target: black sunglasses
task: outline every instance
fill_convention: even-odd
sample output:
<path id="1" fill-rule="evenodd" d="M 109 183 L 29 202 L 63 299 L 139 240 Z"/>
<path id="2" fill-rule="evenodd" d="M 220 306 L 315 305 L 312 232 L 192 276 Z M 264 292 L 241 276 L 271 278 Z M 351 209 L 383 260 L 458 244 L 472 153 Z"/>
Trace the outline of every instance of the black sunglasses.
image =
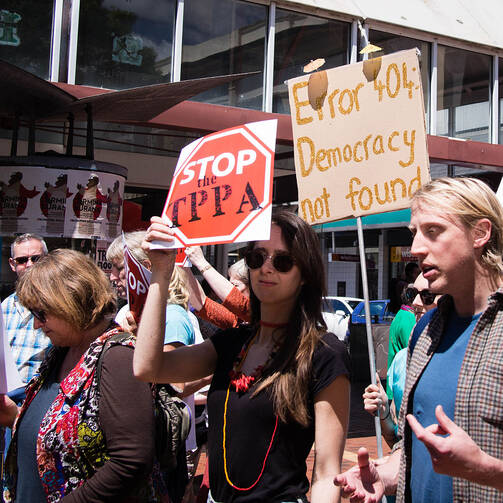
<path id="1" fill-rule="evenodd" d="M 46 316 L 46 312 L 44 310 L 30 309 L 30 311 L 32 314 L 40 323 L 45 324 L 47 320 Z"/>
<path id="2" fill-rule="evenodd" d="M 30 259 L 32 263 L 38 262 L 37 261 L 43 256 L 41 255 L 34 255 L 30 256 L 24 256 L 13 258 L 14 261 L 19 265 L 26 264 Z"/>
<path id="3" fill-rule="evenodd" d="M 431 290 L 425 289 L 420 291 L 416 288 L 412 287 L 411 288 L 407 288 L 405 292 L 405 296 L 408 302 L 412 303 L 416 296 L 419 295 L 424 305 L 430 305 L 434 303 L 435 298 L 437 294 L 430 291 Z"/>
<path id="4" fill-rule="evenodd" d="M 278 272 L 285 273 L 291 270 L 294 265 L 295 261 L 291 254 L 287 252 L 278 251 L 271 255 L 268 255 L 264 249 L 252 249 L 245 253 L 245 259 L 247 266 L 251 269 L 259 269 L 269 257 L 273 266 Z"/>

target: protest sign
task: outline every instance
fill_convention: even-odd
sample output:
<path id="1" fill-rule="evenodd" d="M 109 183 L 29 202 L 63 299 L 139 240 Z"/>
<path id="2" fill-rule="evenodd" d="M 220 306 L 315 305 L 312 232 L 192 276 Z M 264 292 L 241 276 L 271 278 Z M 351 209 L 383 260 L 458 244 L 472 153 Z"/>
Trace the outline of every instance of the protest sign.
<path id="1" fill-rule="evenodd" d="M 177 251 L 176 259 L 175 260 L 175 264 L 176 266 L 187 267 L 191 267 L 192 265 L 189 259 L 186 255 L 185 252 L 185 248 L 179 248 Z"/>
<path id="2" fill-rule="evenodd" d="M 211 244 L 269 239 L 272 197 L 272 186 L 277 120 L 269 120 L 239 126 L 216 132 L 198 139 L 182 149 L 176 168 L 163 212 L 163 217 L 175 228 L 175 240 L 172 246 L 179 248 L 191 245 Z"/>
<path id="3" fill-rule="evenodd" d="M 293 133 L 294 154 L 299 194 L 299 214 L 303 219 L 312 224 L 406 208 L 413 193 L 430 179 L 426 137 L 424 107 L 419 63 L 416 50 L 412 49 L 292 79 L 288 83 Z"/>
<path id="4" fill-rule="evenodd" d="M 127 297 L 129 308 L 137 322 L 139 321 L 146 299 L 151 277 L 151 272 L 140 263 L 135 258 L 130 252 L 124 240 L 124 236 L 123 235 L 124 253 L 124 264 L 127 281 Z"/>
<path id="5" fill-rule="evenodd" d="M 10 344 L 7 337 L 5 336 L 2 310 L 0 305 L 0 386 L 0 394 L 4 394 L 20 387 L 24 386 L 14 361 Z"/>

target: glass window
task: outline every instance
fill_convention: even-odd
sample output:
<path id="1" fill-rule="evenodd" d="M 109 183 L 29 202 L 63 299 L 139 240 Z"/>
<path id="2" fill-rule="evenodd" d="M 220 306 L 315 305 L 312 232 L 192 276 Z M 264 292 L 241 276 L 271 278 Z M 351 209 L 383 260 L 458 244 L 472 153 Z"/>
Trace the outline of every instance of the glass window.
<path id="1" fill-rule="evenodd" d="M 94 148 L 99 149 L 140 153 L 152 155 L 168 156 L 177 158 L 182 148 L 197 138 L 202 134 L 185 131 L 176 131 L 168 129 L 156 129 L 149 127 L 135 126 L 124 124 L 116 124 L 97 122 L 94 122 Z M 75 131 L 74 146 L 86 147 L 86 123 L 82 122 L 75 122 Z"/>
<path id="2" fill-rule="evenodd" d="M 384 54 L 388 54 L 399 51 L 417 48 L 421 53 L 419 58 L 426 116 L 426 120 L 427 128 L 429 125 L 429 113 L 430 91 L 430 44 L 427 42 L 395 34 L 374 30 L 370 30 L 369 36 L 371 43 L 382 48 Z"/>
<path id="3" fill-rule="evenodd" d="M 0 58 L 44 79 L 49 79 L 49 74 L 53 9 L 53 0 L 2 0 L 0 10 Z"/>
<path id="4" fill-rule="evenodd" d="M 126 0 L 114 0 L 92 1 L 87 0 L 80 3 L 79 27 L 76 78 L 76 83 L 119 90 L 166 82 L 170 82 L 171 61 L 175 4 L 175 0 L 146 0 L 139 2 L 133 2 Z"/>
<path id="5" fill-rule="evenodd" d="M 289 79 L 303 74 L 303 67 L 313 59 L 322 58 L 326 60 L 323 70 L 347 64 L 349 60 L 349 46 L 350 24 L 343 22 L 317 17 L 297 12 L 276 9 L 276 26 L 274 72 L 273 112 L 280 113 L 290 113 L 287 87 L 284 82 Z"/>
<path id="6" fill-rule="evenodd" d="M 490 78 L 491 60 L 490 56 L 447 46 L 438 45 L 438 79 L 437 102 L 437 134 L 445 136 L 456 137 L 486 142 L 490 141 L 490 131 L 489 127 L 490 115 Z"/>
<path id="7" fill-rule="evenodd" d="M 251 71 L 264 71 L 265 39 L 267 24 L 267 7 L 234 0 L 185 0 L 182 60 L 181 76 L 183 80 Z M 212 89 L 191 99 L 197 101 L 255 109 L 262 109 L 263 83 L 263 72 L 256 75 Z"/>

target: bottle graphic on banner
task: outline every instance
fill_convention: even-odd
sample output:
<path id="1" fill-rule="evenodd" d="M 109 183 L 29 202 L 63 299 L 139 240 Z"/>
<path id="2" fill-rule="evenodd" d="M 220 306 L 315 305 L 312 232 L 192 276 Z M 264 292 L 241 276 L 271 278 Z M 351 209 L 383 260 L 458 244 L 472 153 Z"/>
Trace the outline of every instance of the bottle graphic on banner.
<path id="1" fill-rule="evenodd" d="M 73 194 L 68 191 L 68 174 L 60 174 L 57 179 L 54 186 L 47 182 L 45 184 L 45 190 L 40 199 L 40 204 L 41 210 L 46 218 L 46 232 L 48 236 L 53 235 L 62 236 L 64 232 L 66 200 Z"/>
<path id="2" fill-rule="evenodd" d="M 122 203 L 123 201 L 121 197 L 120 188 L 120 184 L 117 179 L 114 183 L 113 190 L 108 189 L 107 208 L 108 232 L 108 236 L 116 236 L 119 232 L 119 225 L 121 214 Z"/>
<path id="3" fill-rule="evenodd" d="M 96 221 L 100 215 L 102 207 L 102 203 L 107 202 L 107 197 L 102 194 L 98 188 L 99 178 L 95 175 L 91 175 L 85 187 L 80 184 L 77 185 L 78 192 L 74 198 L 73 203 L 73 209 L 75 214 L 78 219 L 77 226 L 77 234 L 92 236 L 100 234 L 94 230 Z"/>

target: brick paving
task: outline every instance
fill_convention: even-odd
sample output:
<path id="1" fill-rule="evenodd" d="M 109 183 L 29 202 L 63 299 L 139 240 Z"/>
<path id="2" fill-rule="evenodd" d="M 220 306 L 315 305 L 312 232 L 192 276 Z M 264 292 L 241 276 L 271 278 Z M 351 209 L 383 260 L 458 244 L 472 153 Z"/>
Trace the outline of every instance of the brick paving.
<path id="1" fill-rule="evenodd" d="M 343 456 L 342 470 L 344 471 L 354 465 L 357 461 L 357 452 L 360 447 L 366 447 L 369 451 L 371 457 L 377 458 L 377 445 L 374 427 L 374 421 L 372 417 L 363 410 L 363 401 L 361 396 L 367 383 L 353 383 L 351 387 L 351 402 L 350 419 L 348 431 L 348 435 Z M 205 468 L 206 459 L 204 451 L 200 458 L 196 473 L 197 481 L 199 483 Z M 312 450 L 307 460 L 308 476 L 311 476 L 314 459 L 314 454 Z M 389 454 L 390 450 L 383 437 L 382 442 L 383 451 L 384 455 Z M 343 501 L 349 501 L 344 498 Z"/>

